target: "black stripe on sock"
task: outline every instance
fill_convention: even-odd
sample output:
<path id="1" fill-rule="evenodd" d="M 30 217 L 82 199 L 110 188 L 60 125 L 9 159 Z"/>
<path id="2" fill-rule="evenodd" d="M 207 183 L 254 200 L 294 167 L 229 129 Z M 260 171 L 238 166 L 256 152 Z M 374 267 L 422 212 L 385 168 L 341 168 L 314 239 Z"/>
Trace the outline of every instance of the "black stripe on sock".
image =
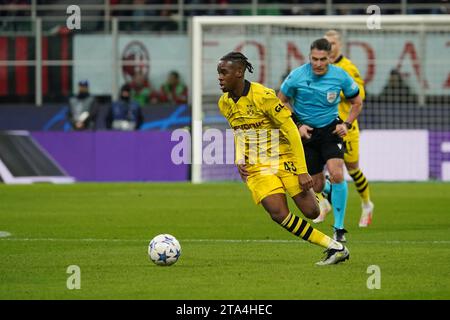
<path id="1" fill-rule="evenodd" d="M 296 216 L 294 216 L 294 221 L 291 226 L 292 227 L 287 228 L 288 230 L 288 231 L 292 232 L 295 228 L 295 227 L 297 224 L 300 218 Z"/>
<path id="2" fill-rule="evenodd" d="M 367 181 L 365 178 L 363 180 L 359 182 L 355 182 L 356 187 L 359 188 L 364 185 Z"/>
<path id="3" fill-rule="evenodd" d="M 282 227 L 286 228 L 286 227 L 292 218 L 293 215 L 290 212 L 287 217 L 286 215 L 285 221 L 284 219 L 283 222 L 281 224 Z"/>
<path id="4" fill-rule="evenodd" d="M 352 175 L 353 180 L 357 180 L 364 174 L 360 171 L 359 170 L 356 174 Z"/>
<path id="5" fill-rule="evenodd" d="M 314 230 L 313 227 L 309 226 L 309 227 L 305 234 L 302 238 L 304 240 L 308 240 L 313 230 Z"/>
<path id="6" fill-rule="evenodd" d="M 365 186 L 359 189 L 356 190 L 360 193 L 363 193 L 367 188 L 369 184 L 367 183 Z"/>
<path id="7" fill-rule="evenodd" d="M 306 226 L 307 224 L 308 223 L 304 220 L 302 220 L 300 227 L 295 234 L 296 236 L 300 236 L 300 235 Z"/>

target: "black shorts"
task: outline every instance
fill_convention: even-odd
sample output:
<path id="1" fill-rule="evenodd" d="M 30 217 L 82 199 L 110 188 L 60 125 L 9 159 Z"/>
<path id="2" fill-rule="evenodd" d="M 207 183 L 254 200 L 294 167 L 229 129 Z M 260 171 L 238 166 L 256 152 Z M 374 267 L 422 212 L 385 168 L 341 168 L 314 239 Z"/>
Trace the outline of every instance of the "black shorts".
<path id="1" fill-rule="evenodd" d="M 308 171 L 309 175 L 314 175 L 323 171 L 325 165 L 328 160 L 334 158 L 344 159 L 345 145 L 342 138 L 336 134 L 332 133 L 335 130 L 336 126 L 339 122 L 337 120 L 330 124 L 321 128 L 314 128 L 310 139 L 302 139 Z"/>

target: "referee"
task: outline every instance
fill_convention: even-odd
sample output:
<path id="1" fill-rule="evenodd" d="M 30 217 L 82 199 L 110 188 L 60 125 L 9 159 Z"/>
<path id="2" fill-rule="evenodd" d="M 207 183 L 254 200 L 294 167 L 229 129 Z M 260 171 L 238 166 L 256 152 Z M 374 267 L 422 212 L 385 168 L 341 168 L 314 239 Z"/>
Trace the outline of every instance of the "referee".
<path id="1" fill-rule="evenodd" d="M 341 68 L 330 64 L 330 57 L 331 45 L 325 38 L 314 40 L 310 47 L 310 62 L 293 70 L 284 81 L 281 86 L 278 96 L 282 102 L 290 107 L 302 138 L 308 171 L 312 177 L 314 192 L 319 193 L 324 192 L 325 182 L 325 176 L 323 172 L 325 164 L 330 175 L 331 185 L 331 200 L 334 210 L 334 239 L 341 242 L 346 242 L 344 224 L 347 201 L 348 189 L 347 183 L 344 179 L 344 148 L 343 138 L 357 118 L 362 108 L 362 100 L 359 94 L 359 88 L 356 82 Z M 341 91 L 351 106 L 347 119 L 339 119 L 338 114 L 338 106 L 341 101 L 340 97 Z"/>

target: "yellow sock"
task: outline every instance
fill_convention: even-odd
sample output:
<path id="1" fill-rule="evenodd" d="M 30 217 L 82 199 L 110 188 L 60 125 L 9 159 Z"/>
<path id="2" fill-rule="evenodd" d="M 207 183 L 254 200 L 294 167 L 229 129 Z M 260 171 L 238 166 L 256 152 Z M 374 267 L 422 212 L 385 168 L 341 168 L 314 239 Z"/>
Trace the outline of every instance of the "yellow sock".
<path id="1" fill-rule="evenodd" d="M 339 249 L 343 247 L 340 244 L 325 234 L 314 228 L 306 221 L 299 217 L 291 213 L 290 212 L 281 224 L 287 230 L 298 237 L 300 237 L 304 240 L 318 245 L 325 248 L 332 248 Z"/>
<path id="2" fill-rule="evenodd" d="M 363 203 L 367 204 L 370 200 L 370 195 L 369 184 L 366 178 L 360 169 L 356 169 L 356 170 L 349 171 L 349 175 L 351 176 L 354 181 L 357 190 L 363 202 Z"/>

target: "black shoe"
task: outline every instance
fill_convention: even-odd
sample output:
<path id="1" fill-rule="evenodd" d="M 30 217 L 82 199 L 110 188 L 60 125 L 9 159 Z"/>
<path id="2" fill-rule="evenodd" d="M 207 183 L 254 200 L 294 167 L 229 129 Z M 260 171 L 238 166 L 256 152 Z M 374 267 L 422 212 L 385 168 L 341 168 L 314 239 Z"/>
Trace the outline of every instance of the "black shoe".
<path id="1" fill-rule="evenodd" d="M 341 243 L 345 243 L 346 242 L 345 233 L 348 233 L 347 230 L 343 229 L 336 229 L 335 227 L 335 233 L 334 231 L 333 239 Z"/>
<path id="2" fill-rule="evenodd" d="M 349 251 L 343 244 L 343 248 L 339 250 L 337 249 L 327 249 L 325 252 L 325 257 L 320 261 L 315 264 L 318 265 L 326 265 L 337 264 L 344 261 L 349 259 Z"/>

